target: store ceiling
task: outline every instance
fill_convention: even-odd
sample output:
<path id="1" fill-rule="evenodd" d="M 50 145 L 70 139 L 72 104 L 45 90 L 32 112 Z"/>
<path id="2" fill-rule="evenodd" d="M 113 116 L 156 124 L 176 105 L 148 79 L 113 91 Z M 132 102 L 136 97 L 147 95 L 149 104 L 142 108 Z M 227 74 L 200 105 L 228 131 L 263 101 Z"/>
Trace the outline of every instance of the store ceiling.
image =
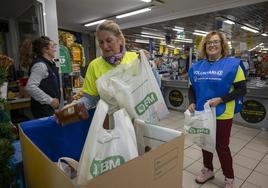
<path id="1" fill-rule="evenodd" d="M 126 32 L 133 33 L 141 31 L 141 27 L 149 27 L 157 29 L 160 32 L 168 32 L 167 27 L 178 26 L 185 27 L 185 30 L 191 31 L 194 29 L 202 29 L 208 31 L 215 28 L 215 16 L 220 17 L 224 16 L 226 17 L 231 15 L 240 23 L 247 23 L 259 28 L 263 31 L 268 32 L 268 27 L 267 25 L 268 19 L 267 10 L 268 12 L 267 0 L 204 0 L 189 0 L 185 1 L 175 0 L 154 0 L 148 4 L 138 0 L 99 0 L 95 1 L 91 0 L 56 0 L 58 21 L 59 28 L 87 33 L 96 30 L 94 26 L 88 28 L 82 25 L 87 22 L 98 20 L 104 18 L 114 19 L 115 15 L 124 13 L 141 8 L 152 6 L 152 11 L 147 13 L 121 19 L 116 21 L 122 29 L 127 29 Z M 0 2 L 0 19 L 20 18 L 18 17 L 36 0 L 9 0 Z M 234 39 L 239 38 L 246 41 L 247 32 L 242 32 L 238 27 L 234 27 L 230 36 Z M 266 42 L 267 38 L 262 38 L 257 35 L 253 35 L 255 43 L 256 42 L 264 40 Z M 191 37 L 191 32 L 186 32 L 186 37 Z M 51 0 L 37 0 L 46 2 Z M 264 3 L 259 5 L 256 3 Z"/>
<path id="2" fill-rule="evenodd" d="M 143 32 L 150 33 L 158 35 L 170 35 L 176 37 L 177 33 L 171 29 L 177 26 L 185 28 L 185 38 L 189 38 L 195 40 L 195 35 L 192 34 L 195 29 L 199 30 L 208 31 L 219 29 L 223 31 L 226 35 L 229 40 L 232 41 L 233 47 L 238 47 L 240 44 L 240 42 L 245 42 L 252 41 L 252 47 L 264 42 L 265 47 L 268 48 L 268 37 L 261 36 L 261 34 L 266 32 L 268 34 L 268 1 L 260 3 L 219 11 L 217 11 L 210 13 L 202 14 L 197 16 L 193 16 L 156 23 L 127 29 L 124 30 L 125 35 L 132 41 L 136 39 L 147 39 L 139 36 Z M 241 26 L 247 25 L 248 24 L 258 29 L 260 32 L 255 34 L 241 29 Z M 222 22 L 228 18 L 236 22 L 236 25 L 230 25 Z"/>
<path id="3" fill-rule="evenodd" d="M 4 19 L 17 18 L 28 8 L 32 5 L 33 1 L 34 0 L 1 0 L 0 5 L 0 19 Z"/>
<path id="4" fill-rule="evenodd" d="M 152 6 L 152 11 L 147 13 L 121 19 L 115 21 L 120 24 L 121 28 L 127 28 L 145 25 L 149 23 L 155 23 L 165 21 L 196 15 L 207 13 L 230 8 L 252 4 L 262 2 L 265 0 L 197 0 L 199 1 L 193 0 L 182 1 L 178 0 L 154 0 L 148 4 L 138 0 L 100 0 L 96 1 L 90 0 L 56 0 L 57 4 L 58 18 L 58 23 L 60 28 L 72 30 L 86 32 L 94 30 L 95 28 L 94 26 L 89 28 L 84 27 L 83 24 L 87 22 L 93 21 L 105 18 L 112 18 L 116 15 L 124 13 L 141 8 Z"/>

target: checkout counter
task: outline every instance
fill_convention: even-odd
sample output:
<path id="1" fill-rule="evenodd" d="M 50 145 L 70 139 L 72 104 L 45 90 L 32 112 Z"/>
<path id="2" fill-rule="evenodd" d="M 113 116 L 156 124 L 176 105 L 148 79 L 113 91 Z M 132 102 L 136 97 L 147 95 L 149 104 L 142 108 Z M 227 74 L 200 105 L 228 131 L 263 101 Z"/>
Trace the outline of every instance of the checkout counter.
<path id="1" fill-rule="evenodd" d="M 244 99 L 242 112 L 235 114 L 234 119 L 234 123 L 245 126 L 249 127 L 268 131 L 268 82 L 263 81 L 254 79 L 247 82 L 247 93 Z M 188 94 L 189 84 L 188 80 L 173 80 L 168 76 L 163 76 L 161 80 L 163 96 L 167 106 L 170 109 L 176 110 L 184 112 L 187 108 L 189 104 L 188 99 Z"/>
<path id="2" fill-rule="evenodd" d="M 249 127 L 268 131 L 268 116 L 267 112 L 268 108 L 268 82 L 263 81 L 254 79 L 247 82 L 247 93 L 245 97 L 244 96 L 243 108 L 241 112 L 236 114 L 235 113 L 234 122 L 240 125 L 244 125 Z"/>
<path id="3" fill-rule="evenodd" d="M 175 110 L 183 111 L 183 112 L 187 109 L 189 104 L 188 99 L 188 94 L 189 82 L 186 78 L 186 80 L 177 79 L 173 80 L 168 76 L 162 76 L 161 83 L 163 95 L 165 101 L 168 108 Z"/>

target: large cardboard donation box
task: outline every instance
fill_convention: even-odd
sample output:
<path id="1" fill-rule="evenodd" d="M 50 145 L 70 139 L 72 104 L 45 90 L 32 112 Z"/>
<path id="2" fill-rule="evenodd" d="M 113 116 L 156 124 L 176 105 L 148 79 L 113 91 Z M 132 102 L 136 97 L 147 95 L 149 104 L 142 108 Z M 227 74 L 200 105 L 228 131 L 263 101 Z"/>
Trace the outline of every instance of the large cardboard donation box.
<path id="1" fill-rule="evenodd" d="M 86 121 L 82 121 L 63 127 L 59 126 L 52 117 L 25 122 L 20 125 L 20 135 L 22 150 L 25 178 L 27 188 L 73 188 L 77 185 L 70 179 L 57 167 L 56 163 L 59 157 L 70 157 L 78 161 L 83 148 L 87 133 L 94 111 L 90 111 L 90 118 Z M 150 151 L 145 153 L 110 171 L 89 181 L 86 187 L 91 188 L 166 188 L 182 188 L 182 183 L 183 155 L 184 149 L 184 135 L 180 133 L 176 133 L 176 138 L 172 138 L 173 132 L 171 135 L 170 141 L 166 142 L 164 137 L 174 130 L 165 128 L 150 131 L 150 129 L 143 131 L 145 143 L 148 144 L 150 140 L 154 142 L 151 147 Z M 160 146 L 155 147 L 157 142 L 163 142 Z M 163 138 L 155 138 L 160 135 L 164 135 Z M 163 134 L 159 133 L 161 130 Z M 155 136 L 155 132 L 158 132 Z"/>

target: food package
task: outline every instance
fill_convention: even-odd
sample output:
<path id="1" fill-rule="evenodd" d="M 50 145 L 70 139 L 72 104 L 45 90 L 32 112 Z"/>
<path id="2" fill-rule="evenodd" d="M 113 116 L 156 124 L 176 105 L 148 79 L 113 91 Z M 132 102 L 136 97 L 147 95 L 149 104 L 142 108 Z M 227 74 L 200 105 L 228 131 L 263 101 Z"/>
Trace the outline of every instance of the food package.
<path id="1" fill-rule="evenodd" d="M 62 109 L 55 111 L 55 114 L 60 124 L 63 126 L 74 122 L 79 121 L 82 119 L 87 119 L 88 117 L 88 113 L 84 105 L 85 104 L 79 103 L 74 103 L 76 102 L 72 103 L 63 107 Z"/>

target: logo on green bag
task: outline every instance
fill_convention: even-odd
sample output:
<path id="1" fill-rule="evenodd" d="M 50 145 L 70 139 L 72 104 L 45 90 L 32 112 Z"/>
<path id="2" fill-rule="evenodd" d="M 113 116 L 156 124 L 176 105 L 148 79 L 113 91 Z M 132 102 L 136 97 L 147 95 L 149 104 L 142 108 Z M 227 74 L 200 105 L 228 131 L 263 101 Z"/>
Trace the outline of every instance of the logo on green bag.
<path id="1" fill-rule="evenodd" d="M 108 157 L 103 160 L 96 160 L 94 159 L 90 167 L 90 172 L 93 177 L 99 176 L 100 175 L 108 171 L 121 165 L 125 163 L 125 161 L 123 157 L 118 155 L 119 156 L 112 156 Z"/>
<path id="2" fill-rule="evenodd" d="M 201 134 L 201 133 L 209 135 L 210 134 L 210 130 L 206 128 L 195 128 L 191 127 L 188 131 L 189 134 Z"/>
<path id="3" fill-rule="evenodd" d="M 152 92 L 148 94 L 140 103 L 135 106 L 136 113 L 139 115 L 140 115 L 144 114 L 147 109 L 153 104 L 157 101 L 158 101 L 156 94 L 153 92 Z"/>

